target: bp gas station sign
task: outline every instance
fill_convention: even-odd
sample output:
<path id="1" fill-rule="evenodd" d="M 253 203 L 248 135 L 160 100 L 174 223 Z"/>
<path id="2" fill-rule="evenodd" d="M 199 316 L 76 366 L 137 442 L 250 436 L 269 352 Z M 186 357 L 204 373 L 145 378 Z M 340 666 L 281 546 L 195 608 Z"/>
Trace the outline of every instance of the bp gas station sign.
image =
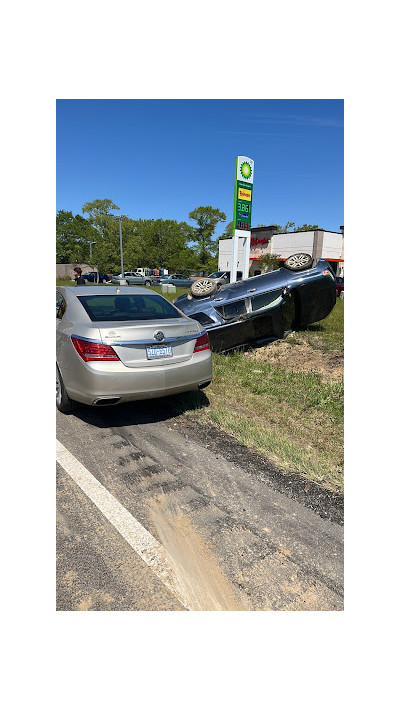
<path id="1" fill-rule="evenodd" d="M 254 160 L 239 155 L 236 159 L 235 193 L 234 212 L 234 230 L 251 231 L 251 219 L 252 197 L 254 169 Z"/>
<path id="2" fill-rule="evenodd" d="M 233 230 L 232 251 L 231 282 L 236 281 L 237 271 L 238 249 L 238 241 L 239 237 L 244 237 L 244 250 L 245 268 L 243 274 L 243 278 L 247 278 L 248 274 L 250 250 L 251 224 L 252 201 L 254 173 L 254 162 L 251 158 L 244 156 L 238 156 L 236 159 Z"/>

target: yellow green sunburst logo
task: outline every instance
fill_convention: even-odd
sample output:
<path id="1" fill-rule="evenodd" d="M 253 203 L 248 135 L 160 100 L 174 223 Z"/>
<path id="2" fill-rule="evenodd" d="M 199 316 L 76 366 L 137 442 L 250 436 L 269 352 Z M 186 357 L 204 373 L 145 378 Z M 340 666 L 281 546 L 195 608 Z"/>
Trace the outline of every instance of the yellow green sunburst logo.
<path id="1" fill-rule="evenodd" d="M 247 161 L 246 161 L 241 164 L 240 168 L 240 172 L 243 178 L 247 179 L 246 180 L 250 179 L 252 173 L 252 169 L 250 165 Z"/>

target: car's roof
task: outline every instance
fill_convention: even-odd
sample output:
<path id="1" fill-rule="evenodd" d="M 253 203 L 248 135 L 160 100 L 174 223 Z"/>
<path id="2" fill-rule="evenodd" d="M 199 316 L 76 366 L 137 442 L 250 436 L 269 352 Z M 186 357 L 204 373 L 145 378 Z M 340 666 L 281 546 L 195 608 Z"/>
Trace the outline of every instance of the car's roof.
<path id="1" fill-rule="evenodd" d="M 146 294 L 150 293 L 154 294 L 157 292 L 153 292 L 147 288 L 136 286 L 121 286 L 117 285 L 103 286 L 99 285 L 89 286 L 85 286 L 72 286 L 58 287 L 59 291 L 64 291 L 72 293 L 76 296 L 95 295 L 103 295 L 110 294 L 108 295 L 123 294 Z"/>

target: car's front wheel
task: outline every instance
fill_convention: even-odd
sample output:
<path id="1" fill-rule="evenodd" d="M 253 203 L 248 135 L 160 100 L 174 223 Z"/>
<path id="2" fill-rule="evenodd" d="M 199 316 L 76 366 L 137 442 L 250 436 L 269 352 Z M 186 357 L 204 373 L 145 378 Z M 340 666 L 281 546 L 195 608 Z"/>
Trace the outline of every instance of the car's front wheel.
<path id="1" fill-rule="evenodd" d="M 70 399 L 66 391 L 58 366 L 56 364 L 56 405 L 59 411 L 63 413 L 67 414 L 73 411 L 78 407 L 78 403 L 74 400 Z"/>
<path id="2" fill-rule="evenodd" d="M 144 282 L 145 286 L 151 286 L 151 281 L 149 280 L 147 280 Z"/>
<path id="3" fill-rule="evenodd" d="M 286 268 L 292 271 L 299 271 L 307 269 L 312 266 L 313 259 L 309 254 L 305 253 L 297 253 L 292 255 L 287 259 L 285 261 L 283 265 Z"/>
<path id="4" fill-rule="evenodd" d="M 197 298 L 207 297 L 215 294 L 218 288 L 218 284 L 213 279 L 207 278 L 202 279 L 198 279 L 191 285 L 190 290 L 192 295 Z"/>

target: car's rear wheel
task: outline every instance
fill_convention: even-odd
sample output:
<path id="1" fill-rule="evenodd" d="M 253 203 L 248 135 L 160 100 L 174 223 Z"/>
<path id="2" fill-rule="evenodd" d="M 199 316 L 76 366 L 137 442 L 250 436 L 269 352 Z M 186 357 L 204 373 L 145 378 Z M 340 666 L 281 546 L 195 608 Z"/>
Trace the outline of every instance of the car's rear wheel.
<path id="1" fill-rule="evenodd" d="M 305 253 L 297 253 L 292 255 L 287 259 L 285 261 L 283 265 L 286 268 L 292 271 L 299 271 L 307 269 L 312 266 L 313 259 L 309 254 Z"/>
<path id="2" fill-rule="evenodd" d="M 72 412 L 78 407 L 78 403 L 74 400 L 70 399 L 66 391 L 58 366 L 56 364 L 56 405 L 59 411 L 66 414 Z"/>
<path id="3" fill-rule="evenodd" d="M 147 280 L 143 283 L 145 283 L 145 286 L 151 286 L 151 281 L 149 280 Z"/>
<path id="4" fill-rule="evenodd" d="M 190 290 L 192 295 L 197 298 L 207 297 L 212 295 L 216 293 L 218 286 L 216 282 L 213 279 L 207 278 L 197 280 L 191 285 Z"/>

